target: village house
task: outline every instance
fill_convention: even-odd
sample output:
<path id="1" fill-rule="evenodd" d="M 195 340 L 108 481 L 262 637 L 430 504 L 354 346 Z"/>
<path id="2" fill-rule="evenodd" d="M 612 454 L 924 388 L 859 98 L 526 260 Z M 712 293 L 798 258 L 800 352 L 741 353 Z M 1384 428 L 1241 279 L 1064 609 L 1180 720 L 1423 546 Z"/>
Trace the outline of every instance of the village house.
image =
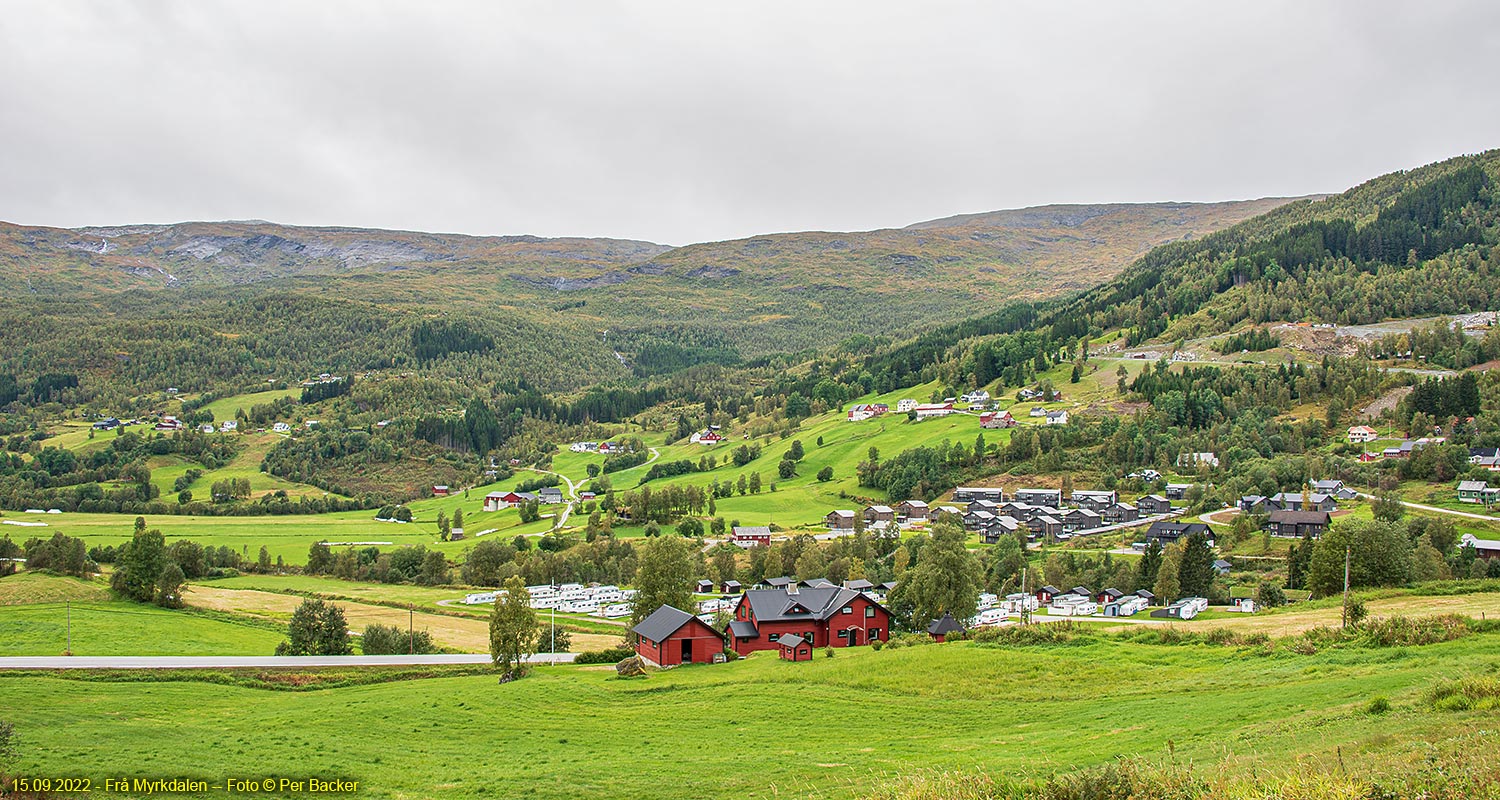
<path id="1" fill-rule="evenodd" d="M 1039 514 L 1043 512 L 1043 508 L 1016 501 L 1010 501 L 1000 505 L 1000 512 L 1022 521 L 1028 521 Z"/>
<path id="2" fill-rule="evenodd" d="M 979 419 L 981 428 L 988 429 L 1002 429 L 1015 427 L 1017 423 L 1009 411 L 994 411 L 980 414 Z"/>
<path id="3" fill-rule="evenodd" d="M 434 485 L 432 488 L 432 496 L 439 497 L 448 496 L 450 493 L 450 487 L 446 485 Z"/>
<path id="4" fill-rule="evenodd" d="M 1460 547 L 1474 547 L 1476 557 L 1488 560 L 1493 559 L 1500 559 L 1500 540 L 1492 539 L 1481 539 L 1470 533 L 1465 533 L 1460 539 Z"/>
<path id="5" fill-rule="evenodd" d="M 768 526 L 734 526 L 731 532 L 730 543 L 743 548 L 762 547 L 768 547 L 771 542 L 771 532 Z"/>
<path id="6" fill-rule="evenodd" d="M 1101 511 L 1116 504 L 1118 500 L 1118 494 L 1114 491 L 1097 491 L 1075 490 L 1071 496 L 1072 502 L 1079 507 L 1095 511 Z"/>
<path id="7" fill-rule="evenodd" d="M 272 424 L 272 431 L 275 433 L 285 434 L 290 432 L 291 426 L 285 422 L 277 422 Z"/>
<path id="8" fill-rule="evenodd" d="M 537 490 L 537 497 L 542 504 L 560 504 L 564 502 L 564 498 L 561 489 L 554 487 L 545 487 Z"/>
<path id="9" fill-rule="evenodd" d="M 1301 511 L 1308 510 L 1331 512 L 1338 510 L 1337 503 L 1332 495 L 1316 493 L 1309 493 L 1305 499 L 1302 493 L 1291 493 L 1281 492 L 1267 499 L 1267 508 L 1272 511 L 1279 510 Z"/>
<path id="10" fill-rule="evenodd" d="M 889 407 L 885 404 L 857 404 L 852 406 L 847 413 L 847 419 L 852 422 L 863 421 L 869 419 L 888 413 Z"/>
<path id="11" fill-rule="evenodd" d="M 992 398 L 988 391 L 980 389 L 964 394 L 959 399 L 962 403 L 977 404 L 986 404 L 990 402 Z"/>
<path id="12" fill-rule="evenodd" d="M 1270 513 L 1266 529 L 1275 536 L 1286 537 L 1301 537 L 1309 534 L 1315 538 L 1319 537 L 1327 530 L 1330 520 L 1330 515 L 1327 511 L 1275 510 Z"/>
<path id="13" fill-rule="evenodd" d="M 1237 502 L 1237 508 L 1243 512 L 1249 514 L 1265 513 L 1267 505 L 1267 498 L 1262 495 L 1243 495 Z"/>
<path id="14" fill-rule="evenodd" d="M 236 431 L 238 426 L 236 420 L 224 420 L 220 426 L 220 431 L 226 433 L 232 432 Z"/>
<path id="15" fill-rule="evenodd" d="M 918 404 L 913 409 L 917 419 L 924 419 L 934 417 L 943 417 L 956 413 L 952 402 L 947 402 L 938 404 Z"/>
<path id="16" fill-rule="evenodd" d="M 1022 523 L 1011 516 L 997 516 L 990 520 L 980 531 L 982 542 L 986 544 L 994 544 L 1006 536 L 1012 536 L 1020 530 Z"/>
<path id="17" fill-rule="evenodd" d="M 864 509 L 863 514 L 867 525 L 874 527 L 883 527 L 895 524 L 895 510 L 889 506 L 883 505 L 872 505 Z"/>
<path id="18" fill-rule="evenodd" d="M 1050 425 L 1066 425 L 1069 421 L 1069 412 L 1065 410 L 1058 410 L 1056 411 L 1049 411 L 1045 413 L 1045 424 Z"/>
<path id="19" fill-rule="evenodd" d="M 909 398 L 905 398 L 898 400 L 896 407 L 897 413 L 905 414 L 915 410 L 918 404 L 916 400 Z"/>
<path id="20" fill-rule="evenodd" d="M 1457 489 L 1457 498 L 1459 502 L 1479 504 L 1484 502 L 1484 496 L 1489 488 L 1486 481 L 1466 480 L 1459 482 Z"/>
<path id="21" fill-rule="evenodd" d="M 637 637 L 636 651 L 643 661 L 658 667 L 667 667 L 695 663 L 712 663 L 714 656 L 723 653 L 724 641 L 720 634 L 693 614 L 665 605 L 657 609 L 631 630 Z"/>
<path id="22" fill-rule="evenodd" d="M 1232 563 L 1224 559 L 1216 559 L 1212 564 L 1213 569 L 1217 575 L 1222 576 L 1228 575 L 1232 568 Z"/>
<path id="23" fill-rule="evenodd" d="M 1001 504 L 992 500 L 984 499 L 975 499 L 968 504 L 965 510 L 968 514 L 977 511 L 987 511 L 993 514 L 998 514 L 1001 508 Z"/>
<path id="24" fill-rule="evenodd" d="M 1050 489 L 1018 489 L 1012 494 L 1016 501 L 1036 506 L 1045 506 L 1059 510 L 1062 506 L 1062 494 L 1060 490 Z"/>
<path id="25" fill-rule="evenodd" d="M 1043 406 L 1034 406 L 1029 409 L 1028 414 L 1029 417 L 1037 418 L 1046 417 L 1047 411 Z"/>
<path id="26" fill-rule="evenodd" d="M 1062 519 L 1065 532 L 1074 532 L 1084 530 L 1091 530 L 1103 526 L 1101 514 L 1088 509 L 1079 508 L 1070 510 L 1064 513 Z"/>
<path id="27" fill-rule="evenodd" d="M 1153 540 L 1158 542 L 1163 546 L 1174 543 L 1181 539 L 1200 533 L 1212 539 L 1213 534 L 1209 526 L 1203 523 L 1193 523 L 1158 521 L 1151 524 L 1146 533 L 1146 538 L 1148 542 Z"/>
<path id="28" fill-rule="evenodd" d="M 1368 443 L 1374 441 L 1378 438 L 1378 433 L 1374 428 L 1362 425 L 1348 428 L 1347 434 L 1347 438 L 1350 443 Z"/>
<path id="29" fill-rule="evenodd" d="M 989 525 L 998 516 L 994 513 L 985 509 L 966 512 L 963 517 L 964 526 L 966 530 L 977 531 L 981 530 Z"/>
<path id="30" fill-rule="evenodd" d="M 747 591 L 737 602 L 727 631 L 734 650 L 742 654 L 778 647 L 778 639 L 788 635 L 798 636 L 812 647 L 839 647 L 860 645 L 889 640 L 891 617 L 887 610 L 864 593 L 832 585 L 814 588 L 789 584 L 783 587 Z"/>
<path id="31" fill-rule="evenodd" d="M 1113 525 L 1137 521 L 1140 516 L 1140 511 L 1136 506 L 1125 503 L 1117 503 L 1099 512 L 1105 524 Z"/>
<path id="32" fill-rule="evenodd" d="M 928 518 L 929 510 L 928 504 L 919 500 L 905 500 L 896 506 L 896 513 L 898 522 L 907 523 L 924 521 Z"/>
<path id="33" fill-rule="evenodd" d="M 1168 483 L 1165 487 L 1164 493 L 1168 500 L 1180 500 L 1184 499 L 1188 490 L 1192 488 L 1193 484 L 1189 483 Z"/>
<path id="34" fill-rule="evenodd" d="M 1145 495 L 1137 500 L 1136 507 L 1140 515 L 1153 515 L 1170 513 L 1171 509 L 1170 501 L 1162 495 Z"/>
<path id="35" fill-rule="evenodd" d="M 690 442 L 706 446 L 711 446 L 716 445 L 723 441 L 723 435 L 713 428 L 696 432 L 690 436 Z"/>
<path id="36" fill-rule="evenodd" d="M 828 513 L 824 519 L 825 524 L 830 530 L 842 531 L 846 530 L 851 531 L 855 528 L 855 512 L 851 510 L 835 510 Z"/>
<path id="37" fill-rule="evenodd" d="M 1335 479 L 1313 481 L 1311 485 L 1314 492 L 1328 495 L 1337 500 L 1352 500 L 1358 496 L 1357 492 L 1345 486 L 1343 481 Z"/>
<path id="38" fill-rule="evenodd" d="M 1220 466 L 1220 460 L 1214 452 L 1193 452 L 1179 454 L 1176 465 L 1181 468 L 1195 468 L 1199 466 L 1205 466 L 1216 468 Z"/>
<path id="39" fill-rule="evenodd" d="M 1004 502 L 1004 494 L 1003 489 L 996 487 L 958 487 L 953 490 L 953 500 L 957 502 L 968 502 L 982 499 L 999 503 Z"/>
<path id="40" fill-rule="evenodd" d="M 1039 514 L 1028 521 L 1028 526 L 1032 531 L 1040 536 L 1054 538 L 1065 531 L 1062 521 L 1048 514 Z"/>

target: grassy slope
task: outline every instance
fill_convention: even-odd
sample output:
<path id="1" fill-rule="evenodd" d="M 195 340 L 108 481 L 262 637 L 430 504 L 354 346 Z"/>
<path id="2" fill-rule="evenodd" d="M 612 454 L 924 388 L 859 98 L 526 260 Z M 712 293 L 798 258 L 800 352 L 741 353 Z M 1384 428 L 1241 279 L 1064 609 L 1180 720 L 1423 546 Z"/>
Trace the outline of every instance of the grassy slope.
<path id="1" fill-rule="evenodd" d="M 285 770 L 359 778 L 365 796 L 528 797 L 540 799 L 615 796 L 691 798 L 723 795 L 844 797 L 862 794 L 898 771 L 975 767 L 998 771 L 1070 769 L 1128 754 L 1229 762 L 1229 769 L 1286 769 L 1290 759 L 1333 760 L 1336 747 L 1353 769 L 1368 760 L 1402 759 L 1429 742 L 1483 723 L 1485 712 L 1451 714 L 1428 711 L 1416 699 L 1435 679 L 1483 670 L 1500 655 L 1500 636 L 1394 651 L 1326 651 L 1314 656 L 1251 656 L 1248 651 L 1198 646 L 1169 647 L 1109 642 L 1045 649 L 1004 650 L 952 645 L 880 652 L 858 649 L 794 665 L 764 654 L 731 665 L 681 669 L 642 681 L 619 681 L 609 668 L 548 668 L 521 682 L 497 687 L 492 677 L 450 678 L 279 695 L 273 700 L 257 690 L 197 684 L 90 684 L 88 708 L 77 705 L 78 683 L 45 677 L 0 678 L 0 696 L 27 742 L 18 769 L 82 775 L 255 774 Z M 1378 718 L 1359 711 L 1373 695 L 1391 696 L 1396 711 Z M 454 748 L 473 755 L 503 753 L 503 759 L 455 757 Z"/>
<path id="2" fill-rule="evenodd" d="M 75 655 L 206 655 L 269 654 L 283 637 L 274 631 L 252 625 L 111 599 L 103 582 L 28 573 L 0 578 L 0 656 L 55 655 L 67 650 L 70 615 L 72 651 Z"/>

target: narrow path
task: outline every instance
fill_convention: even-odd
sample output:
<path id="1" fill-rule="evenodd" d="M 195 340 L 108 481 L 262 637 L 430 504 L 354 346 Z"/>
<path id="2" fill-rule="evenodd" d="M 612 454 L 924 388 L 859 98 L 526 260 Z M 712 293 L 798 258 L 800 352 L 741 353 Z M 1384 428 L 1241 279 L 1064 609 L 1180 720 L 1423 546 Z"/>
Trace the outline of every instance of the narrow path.
<path id="1" fill-rule="evenodd" d="M 1403 505 L 1409 508 L 1491 522 L 1500 522 L 1500 517 L 1478 514 L 1447 509 L 1405 501 L 1399 501 Z M 1361 492 L 1356 492 L 1360 497 L 1371 500 L 1377 499 L 1375 496 Z"/>
<path id="2" fill-rule="evenodd" d="M 1230 524 L 1214 518 L 1219 515 L 1228 513 L 1233 514 L 1239 513 L 1239 509 L 1232 507 L 1204 513 L 1199 516 L 1199 520 L 1207 524 Z"/>
<path id="3" fill-rule="evenodd" d="M 544 474 L 555 475 L 567 484 L 567 500 L 561 512 L 555 516 L 552 531 L 560 530 L 566 523 L 572 509 L 573 503 L 577 501 L 577 491 L 574 482 L 564 474 L 554 471 L 531 467 L 520 467 L 526 470 Z"/>
<path id="4" fill-rule="evenodd" d="M 194 669 L 335 667 L 457 665 L 490 664 L 492 659 L 486 654 L 437 654 L 425 655 L 275 656 L 156 656 L 71 657 L 65 656 L 16 657 L 0 657 L 0 669 Z M 574 653 L 540 654 L 527 657 L 526 663 L 570 663 L 577 657 Z"/>

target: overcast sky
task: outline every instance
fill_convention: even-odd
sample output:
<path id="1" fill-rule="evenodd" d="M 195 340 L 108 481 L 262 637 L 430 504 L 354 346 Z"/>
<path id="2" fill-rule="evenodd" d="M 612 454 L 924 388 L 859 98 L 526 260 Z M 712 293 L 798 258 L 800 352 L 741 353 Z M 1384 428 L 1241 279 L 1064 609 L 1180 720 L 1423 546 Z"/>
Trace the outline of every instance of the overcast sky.
<path id="1" fill-rule="evenodd" d="M 1381 173 L 1500 145 L 1500 3 L 1490 2 L 933 2 L 411 2 L 143 2 L 8 1 L 0 12 L 0 220 L 64 226 L 205 219 L 249 219 L 487 234 L 616 236 L 679 244 L 775 231 L 890 227 L 947 215 L 1058 202 L 1213 200 L 1337 191 Z"/>

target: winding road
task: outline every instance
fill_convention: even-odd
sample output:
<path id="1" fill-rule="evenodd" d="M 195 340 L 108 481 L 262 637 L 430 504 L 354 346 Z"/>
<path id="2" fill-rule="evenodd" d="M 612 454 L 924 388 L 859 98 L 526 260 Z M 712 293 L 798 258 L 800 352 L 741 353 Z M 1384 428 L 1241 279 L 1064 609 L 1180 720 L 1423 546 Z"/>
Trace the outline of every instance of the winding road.
<path id="1" fill-rule="evenodd" d="M 1447 509 L 1404 501 L 1397 501 L 1406 507 L 1426 511 L 1491 522 L 1500 522 L 1500 517 L 1478 514 Z M 1356 492 L 1360 497 L 1371 500 L 1377 499 L 1375 496 L 1361 492 Z"/>

